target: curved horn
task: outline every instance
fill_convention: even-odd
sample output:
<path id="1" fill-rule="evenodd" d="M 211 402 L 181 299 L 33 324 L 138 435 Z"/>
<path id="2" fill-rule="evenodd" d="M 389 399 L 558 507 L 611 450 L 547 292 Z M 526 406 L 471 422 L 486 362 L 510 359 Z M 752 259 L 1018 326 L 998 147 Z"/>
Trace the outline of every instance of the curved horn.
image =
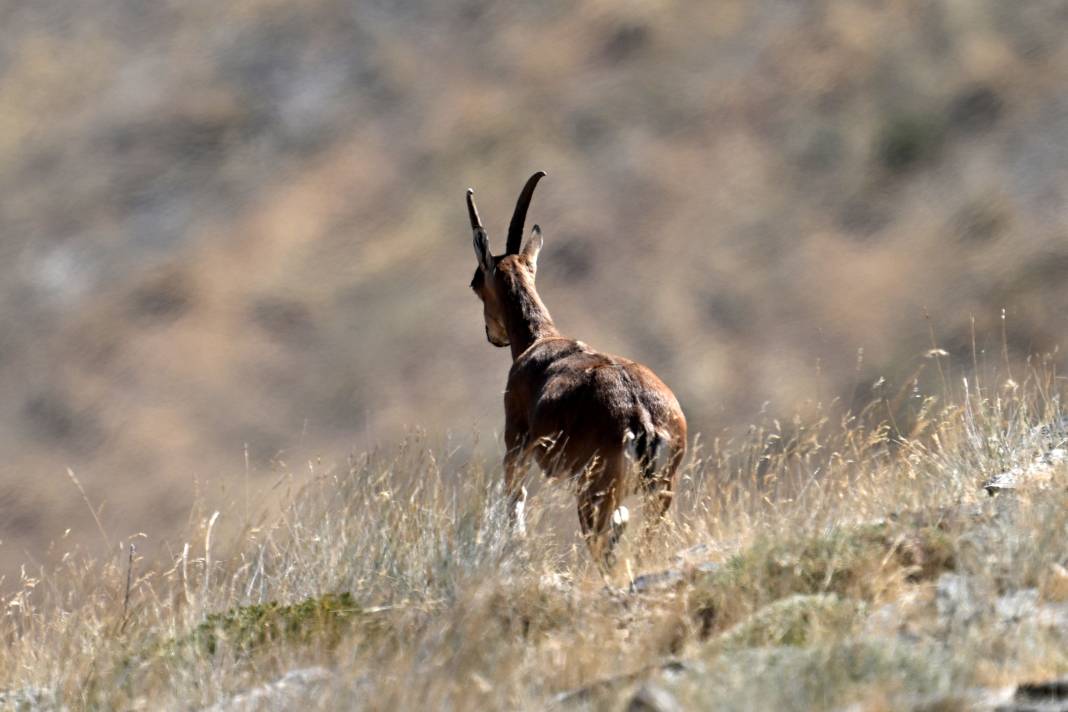
<path id="1" fill-rule="evenodd" d="M 473 199 L 473 189 L 468 188 L 466 194 L 466 200 L 472 229 L 476 229 L 483 228 Z"/>
<path id="2" fill-rule="evenodd" d="M 506 254 L 517 254 L 520 248 L 525 220 L 528 208 L 538 181 L 547 174 L 543 171 L 538 171 L 529 178 L 519 195 L 513 216 L 509 225 L 507 240 Z"/>

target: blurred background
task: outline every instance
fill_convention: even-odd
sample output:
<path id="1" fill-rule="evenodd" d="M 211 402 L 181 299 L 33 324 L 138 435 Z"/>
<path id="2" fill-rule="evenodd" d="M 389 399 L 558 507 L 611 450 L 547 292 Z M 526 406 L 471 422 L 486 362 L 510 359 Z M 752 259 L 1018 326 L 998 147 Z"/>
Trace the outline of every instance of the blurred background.
<path id="1" fill-rule="evenodd" d="M 97 539 L 91 513 L 66 472 L 74 470 L 108 531 L 119 537 L 143 530 L 156 547 L 186 522 L 194 497 L 212 487 L 268 486 L 313 458 L 343 463 L 347 454 L 394 442 L 414 426 L 496 452 L 509 354 L 485 342 L 480 305 L 467 286 L 475 266 L 462 195 L 472 185 L 498 252 L 519 189 L 533 170 L 547 170 L 528 219 L 546 230 L 538 288 L 564 333 L 649 364 L 677 391 L 695 432 L 713 434 L 816 401 L 866 402 L 882 376 L 893 389 L 908 385 L 936 345 L 963 374 L 972 362 L 973 323 L 978 359 L 1025 369 L 1029 354 L 1054 351 L 1063 339 L 1068 287 L 1068 2 L 983 0 L 760 0 L 498 3 L 481 0 L 238 0 L 230 1 L 56 0 L 0 4 L 0 572 L 36 565 L 65 530 L 82 540 Z"/>

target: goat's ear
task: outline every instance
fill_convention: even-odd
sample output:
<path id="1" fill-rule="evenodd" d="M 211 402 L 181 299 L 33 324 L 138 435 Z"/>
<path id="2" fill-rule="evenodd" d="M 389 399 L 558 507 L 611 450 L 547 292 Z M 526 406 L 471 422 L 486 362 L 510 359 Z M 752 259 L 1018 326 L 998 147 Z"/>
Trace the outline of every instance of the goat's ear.
<path id="1" fill-rule="evenodd" d="M 495 269 L 492 255 L 490 249 L 486 231 L 479 227 L 474 229 L 473 236 L 473 243 L 476 256 L 479 266 L 487 276 L 491 276 Z"/>
<path id="2" fill-rule="evenodd" d="M 536 267 L 536 262 L 540 251 L 543 245 L 543 238 L 541 230 L 538 225 L 534 225 L 530 236 L 527 240 L 522 249 L 522 255 L 528 260 L 532 267 Z"/>

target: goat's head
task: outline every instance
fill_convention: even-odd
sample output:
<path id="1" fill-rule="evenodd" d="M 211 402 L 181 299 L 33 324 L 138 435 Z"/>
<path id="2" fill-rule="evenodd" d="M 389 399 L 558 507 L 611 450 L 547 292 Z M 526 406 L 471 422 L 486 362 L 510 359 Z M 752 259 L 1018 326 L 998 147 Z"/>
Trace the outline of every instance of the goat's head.
<path id="1" fill-rule="evenodd" d="M 535 224 L 530 238 L 521 246 L 523 229 L 528 208 L 537 183 L 546 173 L 539 171 L 530 177 L 520 193 L 509 227 L 505 254 L 494 257 L 490 250 L 488 238 L 474 203 L 472 189 L 467 190 L 467 205 L 473 234 L 474 248 L 478 264 L 470 286 L 483 302 L 486 334 L 490 344 L 501 347 L 508 346 L 510 342 L 506 324 L 505 305 L 509 292 L 517 286 L 528 281 L 533 284 L 536 268 L 536 261 L 543 242 L 540 228 Z"/>

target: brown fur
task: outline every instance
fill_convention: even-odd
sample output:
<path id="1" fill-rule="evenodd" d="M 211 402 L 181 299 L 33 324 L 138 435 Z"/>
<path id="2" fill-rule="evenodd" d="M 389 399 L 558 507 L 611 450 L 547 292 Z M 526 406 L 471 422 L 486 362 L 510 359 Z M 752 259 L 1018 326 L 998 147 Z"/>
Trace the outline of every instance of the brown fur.
<path id="1" fill-rule="evenodd" d="M 672 501 L 675 475 L 685 453 L 687 432 L 686 419 L 672 391 L 647 367 L 623 358 L 602 353 L 560 334 L 535 288 L 536 262 L 542 239 L 538 226 L 521 250 L 513 234 L 520 232 L 533 187 L 542 174 L 535 174 L 523 190 L 512 222 L 509 242 L 515 245 L 516 253 L 493 257 L 469 190 L 468 205 L 479 263 L 471 287 L 483 302 L 487 337 L 495 346 L 510 346 L 513 359 L 505 394 L 505 475 L 513 516 L 521 510 L 525 495 L 521 480 L 531 459 L 550 476 L 576 477 L 579 521 L 593 555 L 611 561 L 611 550 L 621 534 L 622 522 L 613 527 L 613 516 L 624 497 L 637 488 L 651 496 L 657 521 L 665 515 Z M 638 488 L 631 485 L 631 470 L 638 469 Z"/>

